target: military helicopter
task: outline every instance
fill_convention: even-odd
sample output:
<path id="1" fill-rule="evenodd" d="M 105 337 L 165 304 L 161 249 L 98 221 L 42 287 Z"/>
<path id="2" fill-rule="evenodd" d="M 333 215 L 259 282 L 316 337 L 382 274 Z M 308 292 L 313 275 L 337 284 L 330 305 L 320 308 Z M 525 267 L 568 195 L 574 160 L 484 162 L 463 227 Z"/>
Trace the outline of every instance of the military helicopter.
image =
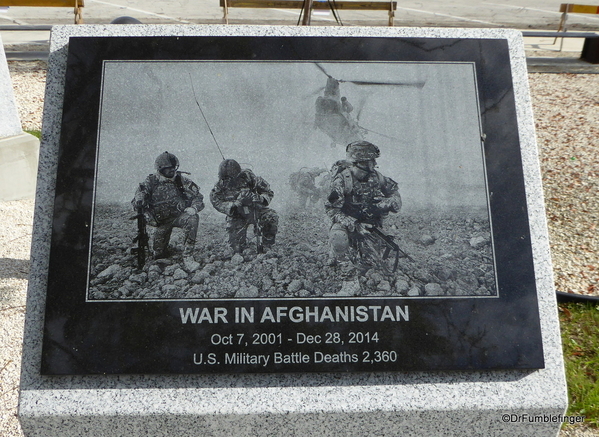
<path id="1" fill-rule="evenodd" d="M 315 103 L 315 112 L 314 127 L 320 130 L 328 136 L 331 140 L 331 147 L 335 147 L 336 144 L 345 145 L 355 141 L 364 140 L 366 134 L 370 132 L 388 138 L 397 139 L 363 127 L 358 124 L 361 107 L 355 119 L 352 113 L 354 108 L 345 96 L 341 96 L 340 87 L 340 83 L 350 83 L 361 86 L 403 86 L 414 87 L 421 89 L 426 83 L 422 81 L 418 82 L 380 82 L 347 80 L 337 79 L 328 73 L 320 64 L 314 63 L 327 77 L 327 82 L 322 96 L 318 96 Z"/>

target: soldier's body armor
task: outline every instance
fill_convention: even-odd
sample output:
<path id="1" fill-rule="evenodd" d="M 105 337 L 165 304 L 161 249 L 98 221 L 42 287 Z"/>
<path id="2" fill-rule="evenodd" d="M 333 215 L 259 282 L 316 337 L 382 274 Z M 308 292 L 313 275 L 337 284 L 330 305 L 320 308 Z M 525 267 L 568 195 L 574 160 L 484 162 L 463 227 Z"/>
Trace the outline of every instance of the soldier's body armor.
<path id="1" fill-rule="evenodd" d="M 168 246 L 173 228 L 180 228 L 184 230 L 185 236 L 184 244 L 186 250 L 192 251 L 197 237 L 199 219 L 197 213 L 204 208 L 203 197 L 197 185 L 192 181 L 182 176 L 181 172 L 177 172 L 172 180 L 155 174 L 150 174 L 138 188 L 132 203 L 137 208 L 141 207 L 149 225 L 156 228 L 153 237 L 153 251 L 156 258 L 168 257 Z M 185 212 L 186 208 L 191 206 L 195 209 L 194 213 Z"/>
<path id="2" fill-rule="evenodd" d="M 353 177 L 348 169 L 347 172 L 352 179 L 351 184 L 351 190 L 345 194 L 345 201 L 342 208 L 342 212 L 362 222 L 376 225 L 380 225 L 383 216 L 377 211 L 375 199 L 383 197 L 381 189 L 381 179 L 378 172 L 373 173 L 364 181 L 360 181 Z"/>
<path id="3" fill-rule="evenodd" d="M 233 208 L 232 203 L 238 199 L 244 197 L 242 192 L 250 189 L 248 183 L 239 180 L 232 183 L 220 179 L 210 193 L 210 199 L 215 209 L 226 215 L 227 229 L 229 236 L 229 243 L 235 252 L 240 252 L 246 244 L 246 235 L 248 223 L 259 226 L 263 236 L 263 243 L 265 247 L 274 245 L 279 220 L 276 212 L 263 203 L 254 203 Z M 266 181 L 252 174 L 254 187 L 251 191 L 266 197 L 269 202 L 274 194 Z M 256 234 L 256 226 L 253 230 Z"/>
<path id="4" fill-rule="evenodd" d="M 174 180 L 166 179 L 160 182 L 156 176 L 152 174 L 147 177 L 152 187 L 148 201 L 148 210 L 150 222 L 154 222 L 158 225 L 174 220 L 187 208 L 192 203 L 188 200 L 190 196 L 186 194 L 182 184 L 180 187 Z"/>
<path id="5" fill-rule="evenodd" d="M 382 196 L 380 180 L 376 174 L 372 174 L 366 181 L 359 181 L 354 178 L 352 192 L 350 196 L 350 202 L 363 204 L 372 203 L 375 198 Z"/>

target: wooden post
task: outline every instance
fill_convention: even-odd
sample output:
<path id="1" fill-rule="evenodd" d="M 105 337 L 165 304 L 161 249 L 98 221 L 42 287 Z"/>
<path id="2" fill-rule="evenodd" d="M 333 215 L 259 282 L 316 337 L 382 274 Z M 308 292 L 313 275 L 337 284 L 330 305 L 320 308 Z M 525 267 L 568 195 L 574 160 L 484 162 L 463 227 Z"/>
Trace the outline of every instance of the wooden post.
<path id="1" fill-rule="evenodd" d="M 313 0 L 304 0 L 303 12 L 304 14 L 302 21 L 302 25 L 310 25 L 311 17 L 311 13 Z"/>
<path id="2" fill-rule="evenodd" d="M 81 6 L 83 6 L 83 1 L 77 0 L 75 0 L 74 11 L 74 16 L 75 14 L 74 20 L 74 24 L 81 24 L 83 23 Z"/>
<path id="3" fill-rule="evenodd" d="M 223 0 L 223 4 L 224 14 L 223 19 L 226 25 L 227 23 L 228 25 L 228 7 L 227 0 Z"/>

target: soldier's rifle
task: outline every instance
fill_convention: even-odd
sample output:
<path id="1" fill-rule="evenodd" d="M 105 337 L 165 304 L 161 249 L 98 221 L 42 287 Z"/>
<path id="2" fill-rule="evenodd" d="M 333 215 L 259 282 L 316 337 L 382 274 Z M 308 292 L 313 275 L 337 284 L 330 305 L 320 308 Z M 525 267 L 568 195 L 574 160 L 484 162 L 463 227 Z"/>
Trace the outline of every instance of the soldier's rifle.
<path id="1" fill-rule="evenodd" d="M 385 249 L 383 253 L 383 260 L 386 260 L 389 256 L 392 249 L 396 253 L 395 258 L 394 264 L 392 272 L 394 272 L 397 270 L 398 264 L 400 258 L 406 258 L 410 260 L 410 261 L 414 261 L 414 259 L 401 249 L 398 244 L 394 241 L 394 237 L 386 234 L 381 231 L 378 227 L 374 226 L 363 227 L 374 237 L 379 239 L 385 245 Z"/>
<path id="2" fill-rule="evenodd" d="M 258 222 L 257 212 L 257 208 L 253 204 L 252 213 L 252 217 L 253 225 L 255 230 L 256 242 L 256 249 L 258 254 L 264 253 L 263 236 L 262 229 Z"/>
<path id="3" fill-rule="evenodd" d="M 257 253 L 264 253 L 263 238 L 263 234 L 262 229 L 259 223 L 257 212 L 257 206 L 258 202 L 254 200 L 254 196 L 258 195 L 248 188 L 241 191 L 239 198 L 241 199 L 242 204 L 240 212 L 247 221 L 245 228 L 246 230 L 250 223 L 254 226 L 254 232 L 256 239 L 256 247 Z"/>
<path id="4" fill-rule="evenodd" d="M 393 269 L 393 273 L 397 270 L 399 259 L 404 257 L 414 262 L 413 258 L 403 251 L 395 241 L 393 236 L 383 233 L 376 225 L 372 224 L 377 222 L 382 219 L 383 214 L 378 204 L 384 197 L 375 197 L 372 203 L 366 204 L 349 203 L 350 207 L 359 218 L 358 220 L 366 222 L 364 228 L 369 232 L 371 236 L 377 239 L 383 243 L 385 247 L 382 258 L 385 260 L 389 257 L 391 251 L 395 252 L 395 259 Z"/>
<path id="5" fill-rule="evenodd" d="M 146 259 L 146 252 L 149 252 L 149 238 L 146 227 L 146 219 L 144 213 L 143 206 L 140 204 L 136 206 L 136 215 L 130 218 L 130 220 L 137 220 L 137 235 L 133 239 L 133 243 L 137 243 L 137 247 L 131 248 L 131 254 L 136 255 L 137 261 L 137 266 L 139 270 L 143 269 Z M 144 188 L 142 184 L 140 184 L 140 190 L 144 193 Z"/>
<path id="6" fill-rule="evenodd" d="M 375 197 L 372 202 L 366 203 L 354 203 L 350 202 L 348 203 L 350 215 L 355 216 L 361 221 L 369 223 L 375 223 L 381 220 L 384 215 L 385 215 L 378 204 L 385 198 L 383 197 Z"/>

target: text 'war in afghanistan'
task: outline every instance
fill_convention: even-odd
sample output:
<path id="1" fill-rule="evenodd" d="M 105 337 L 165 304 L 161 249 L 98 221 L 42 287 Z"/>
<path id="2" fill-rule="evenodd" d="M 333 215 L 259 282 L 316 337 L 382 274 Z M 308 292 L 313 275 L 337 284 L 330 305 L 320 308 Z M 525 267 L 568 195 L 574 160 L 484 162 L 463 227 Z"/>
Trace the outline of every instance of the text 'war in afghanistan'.
<path id="1" fill-rule="evenodd" d="M 356 322 L 394 322 L 409 321 L 409 309 L 407 305 L 402 306 L 376 305 L 349 305 L 348 306 L 307 306 L 303 307 L 299 306 L 287 307 L 288 306 L 267 307 L 257 311 L 255 307 L 235 307 L 232 315 L 225 307 L 196 307 L 178 308 L 182 324 L 217 324 L 221 323 L 225 324 L 232 323 L 238 324 L 245 323 L 284 323 L 289 321 L 293 323 L 325 323 Z"/>

